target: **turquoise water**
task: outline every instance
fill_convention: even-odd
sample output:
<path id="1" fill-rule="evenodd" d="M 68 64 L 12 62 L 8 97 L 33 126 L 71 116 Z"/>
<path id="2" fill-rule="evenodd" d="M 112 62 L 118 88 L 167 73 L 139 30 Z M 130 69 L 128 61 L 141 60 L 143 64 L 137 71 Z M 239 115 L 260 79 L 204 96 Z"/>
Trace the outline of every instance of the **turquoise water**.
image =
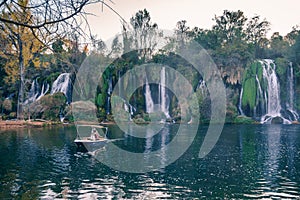
<path id="1" fill-rule="evenodd" d="M 202 159 L 198 158 L 199 149 L 202 143 L 207 127 L 201 126 L 193 143 L 186 153 L 172 164 L 157 171 L 145 173 L 135 174 L 120 172 L 110 168 L 101 163 L 87 152 L 79 151 L 73 142 L 76 136 L 76 129 L 72 127 L 14 130 L 0 130 L 0 199 L 61 199 L 65 198 L 74 199 L 186 199 L 217 198 L 221 199 L 276 198 L 296 199 L 300 197 L 300 125 L 226 125 L 217 144 L 210 154 Z M 168 144 L 175 135 L 178 125 L 166 125 L 164 131 L 151 139 L 151 143 L 146 140 L 134 138 L 122 133 L 116 126 L 110 126 L 109 138 L 122 138 L 114 143 L 126 150 L 136 152 L 145 152 L 158 150 L 163 144 Z M 191 139 L 187 127 L 187 131 L 184 139 Z M 169 155 L 161 155 L 162 158 Z"/>

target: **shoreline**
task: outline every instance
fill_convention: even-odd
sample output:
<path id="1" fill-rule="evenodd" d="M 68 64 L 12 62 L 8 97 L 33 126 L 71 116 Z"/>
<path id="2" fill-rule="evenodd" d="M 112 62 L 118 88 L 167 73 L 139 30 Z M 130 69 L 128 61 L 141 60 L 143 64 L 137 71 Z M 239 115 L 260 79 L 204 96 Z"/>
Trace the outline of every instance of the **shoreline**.
<path id="1" fill-rule="evenodd" d="M 53 126 L 69 126 L 76 125 L 76 123 L 73 122 L 65 123 L 55 121 L 51 121 L 43 120 L 39 119 L 41 120 L 33 120 L 35 121 L 27 120 L 0 120 L 0 129 L 9 129 L 28 128 L 39 128 Z M 97 123 L 97 122 L 82 121 L 78 121 L 77 124 L 82 124 L 95 125 L 95 124 L 102 125 L 113 125 L 117 123 L 110 121 L 109 121 Z M 251 123 L 224 123 L 227 124 L 237 124 L 235 125 L 242 124 L 259 124 L 261 123 L 253 122 Z M 300 124 L 300 122 L 296 121 L 294 121 L 290 124 Z"/>
<path id="2" fill-rule="evenodd" d="M 42 120 L 33 120 L 35 121 L 27 120 L 28 121 L 22 120 L 0 120 L 0 129 L 9 129 L 26 128 L 38 128 L 50 126 L 55 125 L 62 125 L 62 123 L 58 122 Z"/>

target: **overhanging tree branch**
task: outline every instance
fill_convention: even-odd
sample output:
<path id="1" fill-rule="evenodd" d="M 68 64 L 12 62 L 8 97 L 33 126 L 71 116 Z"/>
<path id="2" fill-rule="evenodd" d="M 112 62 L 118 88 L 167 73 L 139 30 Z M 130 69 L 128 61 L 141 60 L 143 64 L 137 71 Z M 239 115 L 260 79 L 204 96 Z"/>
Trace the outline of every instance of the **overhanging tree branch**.
<path id="1" fill-rule="evenodd" d="M 8 18 L 2 17 L 1 15 L 0 20 L 1 21 L 7 23 L 16 24 L 14 25 L 23 26 L 32 29 L 36 29 L 47 26 L 48 25 L 55 24 L 66 21 L 74 17 L 80 13 L 84 7 L 88 4 L 89 0 L 83 0 L 78 7 L 73 7 L 73 12 L 63 11 L 57 16 L 53 16 L 50 15 L 49 20 L 45 16 L 42 23 L 36 23 L 31 20 L 30 22 L 27 22 L 15 20 Z M 47 15 L 47 12 L 49 8 L 49 4 L 47 3 L 45 4 L 40 4 L 40 6 L 45 6 L 46 12 L 43 14 Z M 19 6 L 21 8 L 25 9 L 29 9 L 29 7 L 25 7 Z M 60 3 L 55 6 L 57 9 L 61 5 Z M 71 13 L 69 14 L 63 17 L 63 13 Z M 53 17 L 54 17 L 56 18 L 53 19 Z M 52 21 L 51 18 L 51 16 L 52 17 Z M 2 6 L 5 4 L 1 5 Z M 15 4 L 18 5 L 20 4 Z"/>
<path id="2" fill-rule="evenodd" d="M 43 2 L 29 1 L 28 4 L 23 4 L 18 1 L 14 0 L 5 0 L 0 3 L 0 10 L 2 13 L 6 13 L 6 15 L 0 15 L 0 22 L 8 23 L 26 27 L 32 29 L 38 29 L 43 28 L 50 25 L 63 23 L 73 19 L 81 15 L 86 14 L 83 9 L 88 5 L 100 3 L 102 4 L 102 8 L 103 10 L 103 5 L 110 9 L 114 13 L 124 22 L 125 21 L 119 13 L 103 0 L 76 0 L 78 1 L 70 0 L 59 0 L 61 1 L 53 0 L 47 0 Z M 34 17 L 30 17 L 28 21 L 24 21 L 23 18 L 25 16 L 20 16 L 17 18 L 13 19 L 10 17 L 16 10 L 30 10 L 30 11 Z M 108 0 L 112 3 L 114 3 L 110 0 Z"/>

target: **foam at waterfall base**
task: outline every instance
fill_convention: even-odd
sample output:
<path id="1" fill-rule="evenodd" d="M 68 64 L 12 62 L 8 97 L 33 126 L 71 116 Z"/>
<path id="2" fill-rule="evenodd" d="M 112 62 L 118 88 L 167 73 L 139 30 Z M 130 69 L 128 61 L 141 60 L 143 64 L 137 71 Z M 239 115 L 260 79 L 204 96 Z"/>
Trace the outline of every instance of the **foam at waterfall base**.
<path id="1" fill-rule="evenodd" d="M 280 115 L 275 115 L 271 116 L 269 115 L 265 115 L 261 118 L 261 122 L 259 123 L 264 124 L 291 124 L 293 123 L 289 120 L 285 118 Z"/>

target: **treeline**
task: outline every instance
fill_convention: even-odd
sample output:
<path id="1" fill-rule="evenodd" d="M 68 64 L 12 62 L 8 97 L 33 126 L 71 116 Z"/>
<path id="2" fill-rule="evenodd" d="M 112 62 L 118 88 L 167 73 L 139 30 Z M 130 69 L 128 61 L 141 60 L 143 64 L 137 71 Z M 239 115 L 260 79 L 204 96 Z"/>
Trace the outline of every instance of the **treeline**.
<path id="1" fill-rule="evenodd" d="M 123 24 L 122 38 L 116 37 L 109 48 L 98 36 L 92 36 L 89 43 L 81 44 L 82 38 L 70 30 L 66 30 L 66 34 L 50 39 L 48 45 L 44 43 L 39 33 L 29 28 L 8 23 L 0 22 L 2 28 L 0 34 L 0 92 L 1 114 L 7 118 L 27 118 L 22 113 L 22 104 L 25 100 L 30 88 L 32 80 L 39 77 L 38 81 L 41 83 L 45 81 L 50 84 L 63 72 L 73 73 L 73 80 L 75 79 L 76 73 L 82 62 L 89 55 L 97 55 L 104 59 L 114 59 L 119 58 L 112 63 L 99 84 L 94 102 L 97 107 L 98 116 L 101 120 L 105 119 L 113 120 L 113 116 L 108 114 L 108 98 L 109 78 L 114 85 L 125 72 L 137 65 L 149 62 L 167 64 L 184 73 L 187 79 L 191 81 L 195 90 L 198 85 L 200 76 L 192 70 L 187 70 L 189 65 L 176 56 L 175 52 L 183 45 L 187 44 L 192 40 L 197 41 L 211 56 L 220 70 L 228 91 L 228 117 L 232 120 L 239 114 L 236 108 L 240 89 L 244 73 L 253 61 L 257 59 L 268 58 L 276 60 L 293 62 L 296 72 L 296 80 L 300 79 L 299 67 L 300 63 L 300 29 L 294 26 L 289 34 L 283 36 L 276 32 L 272 34 L 271 38 L 267 38 L 267 34 L 270 29 L 270 23 L 259 16 L 248 17 L 241 11 L 230 11 L 226 10 L 219 16 L 214 16 L 214 24 L 211 29 L 204 29 L 197 27 L 189 27 L 186 20 L 179 21 L 176 25 L 173 36 L 168 36 L 169 51 L 156 51 L 156 37 L 162 37 L 157 24 L 151 21 L 150 13 L 145 9 L 138 12 L 131 18 L 129 24 Z M 135 115 L 146 120 L 145 103 L 143 87 L 135 93 L 129 102 L 136 108 Z M 198 100 L 200 104 L 200 113 L 203 113 L 202 119 L 209 119 L 209 96 L 200 95 Z M 170 111 L 173 117 L 179 117 L 176 99 L 170 99 Z M 16 10 L 16 15 L 21 12 L 23 16 L 32 17 L 29 9 Z M 127 52 L 131 49 L 142 49 L 134 52 Z M 5 9 L 0 15 L 6 15 Z M 59 115 L 56 111 L 53 115 Z M 300 84 L 300 80 L 295 83 Z"/>

